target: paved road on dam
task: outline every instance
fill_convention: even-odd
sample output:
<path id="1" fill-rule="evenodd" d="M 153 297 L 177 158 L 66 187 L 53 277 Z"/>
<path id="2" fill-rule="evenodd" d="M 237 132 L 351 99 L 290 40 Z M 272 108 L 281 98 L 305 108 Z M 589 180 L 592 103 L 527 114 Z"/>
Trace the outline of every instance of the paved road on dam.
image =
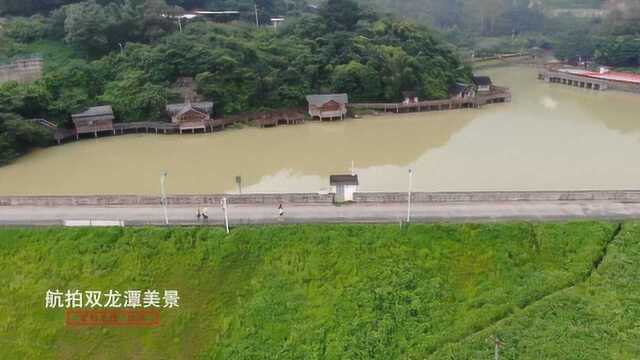
<path id="1" fill-rule="evenodd" d="M 640 219 L 640 203 L 624 203 L 608 201 L 569 201 L 565 202 L 553 201 L 512 201 L 508 202 L 438 203 L 415 203 L 411 209 L 411 222 L 485 222 L 519 220 L 526 221 L 545 221 L 589 219 Z M 337 223 L 398 223 L 407 217 L 407 205 L 396 203 L 388 204 L 354 204 L 339 206 L 326 204 L 289 206 L 285 205 L 283 217 L 279 216 L 277 206 L 255 205 L 230 205 L 228 212 L 230 225 L 255 224 Z M 100 220 L 123 221 L 125 225 L 162 225 L 164 221 L 164 213 L 162 207 L 92 207 L 88 206 L 66 207 L 0 206 L 0 225 L 61 225 L 66 220 Z M 195 207 L 169 207 L 168 214 L 170 225 L 188 225 L 197 224 Z M 218 207 L 209 207 L 208 212 L 209 216 L 208 225 L 223 225 L 223 210 Z"/>

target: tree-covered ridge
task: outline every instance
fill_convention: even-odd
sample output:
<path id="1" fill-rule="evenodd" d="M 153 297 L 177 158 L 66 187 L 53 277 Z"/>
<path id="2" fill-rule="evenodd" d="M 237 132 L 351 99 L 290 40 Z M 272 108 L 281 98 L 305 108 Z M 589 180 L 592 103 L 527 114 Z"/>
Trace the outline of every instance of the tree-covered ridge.
<path id="1" fill-rule="evenodd" d="M 534 47 L 552 48 L 559 58 L 572 61 L 591 59 L 602 64 L 623 67 L 636 67 L 640 65 L 640 21 L 640 1 L 636 0 L 409 0 L 405 1 L 387 0 L 372 1 L 377 7 L 402 18 L 406 18 L 433 25 L 446 33 L 449 39 L 470 53 L 474 50 L 476 55 L 481 56 L 504 52 L 512 52 Z M 573 12 L 560 10 L 577 10 Z"/>
<path id="2" fill-rule="evenodd" d="M 403 91 L 416 91 L 424 99 L 440 99 L 448 97 L 448 90 L 456 81 L 469 79 L 470 71 L 450 48 L 425 27 L 379 15 L 361 7 L 353 0 L 330 0 L 316 11 L 291 18 L 277 31 L 270 27 L 256 28 L 255 24 L 244 22 L 221 24 L 200 20 L 183 23 L 180 32 L 175 19 L 165 16 L 175 9 L 160 0 L 131 0 L 103 5 L 92 0 L 59 7 L 47 17 L 17 18 L 11 20 L 3 26 L 5 42 L 0 57 L 8 58 L 35 50 L 44 50 L 46 67 L 43 79 L 31 85 L 0 84 L 0 112 L 17 114 L 26 118 L 43 117 L 69 127 L 69 114 L 95 104 L 112 104 L 120 121 L 158 120 L 163 117 L 165 103 L 182 100 L 169 89 L 180 77 L 192 77 L 202 98 L 215 101 L 218 115 L 257 110 L 305 105 L 304 96 L 311 93 L 347 92 L 353 101 L 399 101 Z"/>

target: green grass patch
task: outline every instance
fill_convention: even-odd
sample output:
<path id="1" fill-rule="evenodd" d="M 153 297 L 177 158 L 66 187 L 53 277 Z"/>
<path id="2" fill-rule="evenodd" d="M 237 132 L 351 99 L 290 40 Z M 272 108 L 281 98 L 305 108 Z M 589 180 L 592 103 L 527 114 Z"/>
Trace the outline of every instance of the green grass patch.
<path id="1" fill-rule="evenodd" d="M 58 358 L 273 359 L 350 359 L 487 358 L 490 348 L 482 336 L 503 318 L 522 326 L 498 334 L 509 344 L 507 355 L 523 353 L 516 340 L 538 336 L 527 329 L 527 319 L 517 321 L 523 314 L 538 308 L 555 293 L 587 279 L 615 231 L 615 224 L 595 222 L 558 224 L 416 225 L 403 229 L 390 225 L 321 225 L 254 227 L 237 228 L 228 236 L 219 229 L 206 228 L 46 229 L 0 229 L 0 343 L 4 358 Z M 547 334 L 546 341 L 557 346 L 570 343 L 578 349 L 586 339 L 595 347 L 599 342 L 598 325 L 583 331 L 590 317 L 605 325 L 612 321 L 598 316 L 613 313 L 626 325 L 617 332 L 637 341 L 634 323 L 632 303 L 640 294 L 640 290 L 625 277 L 638 274 L 632 255 L 621 255 L 625 247 L 633 248 L 633 227 L 625 228 L 622 240 L 616 240 L 594 278 L 570 291 L 584 290 L 569 300 L 557 302 L 554 309 L 531 313 L 543 317 L 537 332 Z M 182 300 L 179 310 L 162 310 L 162 326 L 152 329 L 111 328 L 71 329 L 64 327 L 64 311 L 44 309 L 44 296 L 47 289 L 117 290 L 144 289 L 178 289 Z M 578 307 L 591 292 L 597 311 L 572 323 L 583 307 Z M 605 271 L 619 272 L 623 267 L 625 280 L 612 283 Z M 569 328 L 582 333 L 584 339 L 574 339 L 567 335 L 551 337 Z M 527 358 L 556 358 L 531 348 Z M 602 287 L 609 287 L 611 294 L 595 298 Z M 628 354 L 627 348 L 620 348 L 617 354 Z M 635 245 L 635 254 L 640 257 L 640 245 Z"/>
<path id="2" fill-rule="evenodd" d="M 39 40 L 28 44 L 18 43 L 4 37 L 0 33 L 0 62 L 10 62 L 18 58 L 32 57 L 35 56 L 42 57 L 44 61 L 44 69 L 45 73 L 49 69 L 54 69 L 66 65 L 71 61 L 79 58 L 83 58 L 82 52 L 61 41 L 47 40 Z"/>
<path id="3" fill-rule="evenodd" d="M 627 223 L 610 245 L 602 263 L 587 281 L 583 282 L 545 298 L 502 322 L 451 346 L 441 348 L 433 358 L 465 359 L 490 358 L 493 353 L 493 345 L 485 341 L 492 336 L 497 336 L 507 344 L 502 350 L 502 359 L 640 359 L 640 264 L 640 223 Z"/>

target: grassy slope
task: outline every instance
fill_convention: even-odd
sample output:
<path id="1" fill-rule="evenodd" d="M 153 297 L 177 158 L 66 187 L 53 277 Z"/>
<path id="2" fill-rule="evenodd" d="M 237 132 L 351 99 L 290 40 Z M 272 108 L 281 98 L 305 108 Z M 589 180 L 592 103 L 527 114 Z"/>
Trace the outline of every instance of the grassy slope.
<path id="1" fill-rule="evenodd" d="M 496 335 L 507 343 L 502 352 L 502 359 L 640 359 L 640 223 L 625 224 L 620 234 L 611 244 L 603 262 L 587 281 L 552 295 L 488 329 L 452 346 L 440 349 L 433 358 L 491 358 L 492 346 L 485 341 L 490 337 Z"/>
<path id="2" fill-rule="evenodd" d="M 444 358 L 456 352 L 464 359 L 488 352 L 483 332 L 467 337 L 508 316 L 521 327 L 499 333 L 515 352 L 519 338 L 508 336 L 525 330 L 529 320 L 517 320 L 549 299 L 535 301 L 586 278 L 614 231 L 613 223 L 576 223 L 572 224 L 434 225 L 415 225 L 405 232 L 394 226 L 298 226 L 237 229 L 228 237 L 216 229 L 0 229 L 0 345 L 6 358 L 167 358 L 321 358 L 422 358 L 441 349 L 433 358 Z M 162 312 L 162 327 L 155 329 L 64 329 L 62 311 L 44 310 L 44 292 L 48 289 L 178 289 L 182 298 L 180 310 Z M 580 315 L 570 302 L 557 304 L 555 330 L 559 334 L 568 327 L 579 333 L 589 318 L 571 319 Z M 618 240 L 591 284 L 609 286 L 602 274 L 606 269 L 621 265 Z M 625 314 L 621 303 L 598 303 L 612 296 L 592 300 L 605 313 Z M 544 344 L 559 346 L 543 322 L 543 327 L 528 335 L 548 335 Z M 582 342 L 566 336 L 557 338 L 579 349 Z M 582 335 L 595 347 L 595 327 Z M 546 311 L 540 314 L 546 322 L 550 314 Z M 633 331 L 625 331 L 626 336 L 635 339 Z"/>
<path id="3" fill-rule="evenodd" d="M 45 62 L 45 71 L 62 66 L 75 59 L 82 59 L 83 57 L 80 51 L 77 50 L 61 41 L 44 40 L 40 40 L 27 44 L 20 44 L 11 42 L 0 33 L 0 63 L 13 61 L 16 58 L 21 58 L 33 56 L 39 56 L 43 58 Z"/>

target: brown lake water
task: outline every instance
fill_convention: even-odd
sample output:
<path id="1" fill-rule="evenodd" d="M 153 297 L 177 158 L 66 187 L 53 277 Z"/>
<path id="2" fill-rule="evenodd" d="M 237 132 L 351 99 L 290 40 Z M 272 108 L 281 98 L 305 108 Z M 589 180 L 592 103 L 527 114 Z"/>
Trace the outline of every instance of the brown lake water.
<path id="1" fill-rule="evenodd" d="M 168 193 L 203 193 L 236 192 L 235 175 L 243 178 L 243 192 L 315 192 L 328 190 L 329 174 L 350 173 L 352 161 L 360 178 L 360 191 L 403 191 L 407 189 L 409 168 L 415 169 L 413 182 L 415 191 L 540 190 L 618 189 L 640 189 L 640 168 L 637 156 L 640 152 L 640 96 L 612 91 L 598 92 L 537 81 L 534 67 L 510 66 L 480 71 L 491 76 L 496 84 L 512 87 L 513 103 L 490 105 L 482 109 L 376 116 L 330 123 L 309 122 L 303 125 L 265 129 L 251 128 L 228 130 L 211 134 L 179 135 L 140 134 L 85 140 L 35 151 L 0 169 L 0 195 L 69 194 L 158 194 L 160 171 L 168 170 L 167 189 Z"/>

